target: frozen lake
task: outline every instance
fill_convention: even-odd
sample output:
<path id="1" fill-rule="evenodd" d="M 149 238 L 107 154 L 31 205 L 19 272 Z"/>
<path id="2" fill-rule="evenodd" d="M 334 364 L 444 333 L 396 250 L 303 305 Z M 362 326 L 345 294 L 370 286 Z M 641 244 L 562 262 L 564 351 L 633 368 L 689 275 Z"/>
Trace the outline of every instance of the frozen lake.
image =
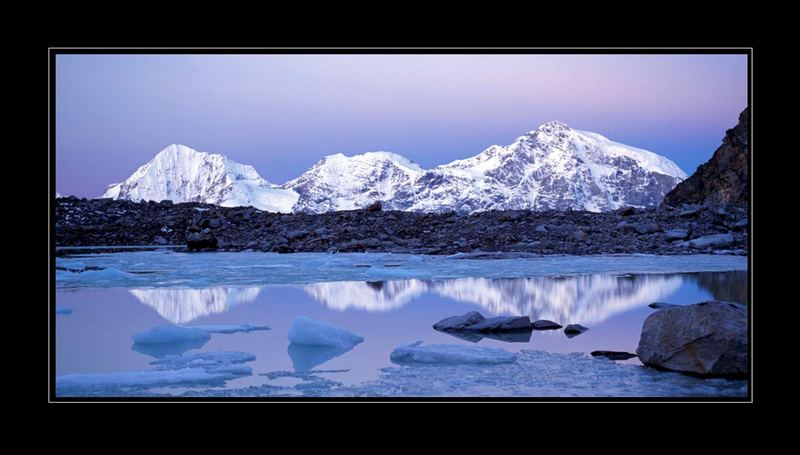
<path id="1" fill-rule="evenodd" d="M 642 366 L 636 358 L 620 363 L 587 355 L 593 350 L 635 351 L 644 319 L 654 311 L 646 306 L 654 300 L 683 305 L 716 298 L 747 303 L 747 258 L 738 256 L 664 256 L 528 257 L 508 259 L 473 259 L 383 254 L 349 254 L 183 253 L 154 251 L 88 255 L 58 260 L 55 325 L 57 392 L 59 396 L 520 396 L 745 396 L 747 381 L 700 379 L 673 373 L 658 372 Z M 570 339 L 561 331 L 533 332 L 529 339 L 463 339 L 435 331 L 431 326 L 442 318 L 477 310 L 486 316 L 519 315 L 587 326 L 591 330 Z M 494 365 L 396 365 L 389 359 L 393 349 L 418 339 L 427 344 L 492 347 L 518 354 L 514 362 Z M 365 338 L 351 349 L 313 347 L 288 343 L 289 326 L 300 315 L 339 327 Z M 133 338 L 159 326 L 195 327 L 198 337 L 153 345 L 134 343 Z"/>

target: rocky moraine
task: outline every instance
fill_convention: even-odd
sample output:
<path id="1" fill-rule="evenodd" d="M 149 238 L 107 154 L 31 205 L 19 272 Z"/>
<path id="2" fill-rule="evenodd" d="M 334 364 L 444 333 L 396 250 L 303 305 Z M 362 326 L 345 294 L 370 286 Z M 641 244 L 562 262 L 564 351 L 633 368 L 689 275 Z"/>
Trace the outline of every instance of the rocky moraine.
<path id="1" fill-rule="evenodd" d="M 91 200 L 70 197 L 56 199 L 56 246 L 89 246 L 180 245 L 192 250 L 290 252 L 386 252 L 424 254 L 443 254 L 489 252 L 513 252 L 543 254 L 626 254 L 635 253 L 662 254 L 719 253 L 745 255 L 748 248 L 748 214 L 746 205 L 736 204 L 713 206 L 687 205 L 641 209 L 628 207 L 611 212 L 561 211 L 491 211 L 468 214 L 447 213 L 431 214 L 381 210 L 379 202 L 365 209 L 319 214 L 278 214 L 247 207 L 222 207 L 200 203 L 142 202 L 102 199 Z"/>

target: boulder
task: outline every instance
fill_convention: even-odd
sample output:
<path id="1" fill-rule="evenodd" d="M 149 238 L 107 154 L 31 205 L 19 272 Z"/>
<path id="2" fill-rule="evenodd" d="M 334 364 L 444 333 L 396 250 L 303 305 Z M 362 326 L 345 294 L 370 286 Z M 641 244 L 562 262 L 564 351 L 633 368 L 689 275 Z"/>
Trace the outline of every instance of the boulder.
<path id="1" fill-rule="evenodd" d="M 283 234 L 289 240 L 296 240 L 301 239 L 309 235 L 309 232 L 306 230 L 293 230 Z"/>
<path id="2" fill-rule="evenodd" d="M 713 234 L 693 239 L 683 243 L 683 245 L 695 248 L 707 248 L 711 247 L 714 248 L 731 246 L 734 241 L 734 237 L 730 234 Z"/>
<path id="3" fill-rule="evenodd" d="M 684 240 L 688 235 L 687 230 L 683 229 L 672 229 L 664 232 L 664 236 L 665 240 L 669 241 L 680 240 Z"/>
<path id="4" fill-rule="evenodd" d="M 640 234 L 647 234 L 657 232 L 659 229 L 657 225 L 652 223 L 639 223 L 641 224 L 636 224 L 632 226 L 635 231 Z"/>
<path id="5" fill-rule="evenodd" d="M 627 360 L 638 356 L 631 353 L 619 351 L 611 351 L 599 350 L 591 352 L 591 355 L 597 357 L 604 357 L 613 360 Z"/>
<path id="6" fill-rule="evenodd" d="M 561 329 L 562 326 L 552 321 L 546 320 L 538 320 L 532 323 L 532 330 L 554 330 Z"/>
<path id="7" fill-rule="evenodd" d="M 368 206 L 367 206 L 365 210 L 369 212 L 374 212 L 383 210 L 382 209 L 382 205 L 380 201 L 375 201 L 377 202 L 374 202 Z"/>
<path id="8" fill-rule="evenodd" d="M 744 377 L 748 371 L 748 350 L 747 307 L 736 303 L 720 301 L 709 301 L 696 304 L 665 309 L 651 314 L 644 323 L 637 351 L 640 360 L 646 365 L 662 369 L 707 376 L 725 376 Z"/>
<path id="9" fill-rule="evenodd" d="M 484 316 L 478 312 L 472 311 L 463 315 L 457 316 L 452 316 L 444 319 L 433 325 L 434 330 L 447 331 L 452 331 L 463 330 L 470 326 L 486 320 Z"/>
<path id="10" fill-rule="evenodd" d="M 636 210 L 635 208 L 630 206 L 626 206 L 616 210 L 615 214 L 622 216 L 628 216 L 636 214 Z"/>
<path id="11" fill-rule="evenodd" d="M 467 327 L 467 330 L 481 332 L 496 332 L 500 331 L 531 330 L 531 322 L 529 316 L 515 317 L 502 316 L 498 317 L 489 318 Z"/>
<path id="12" fill-rule="evenodd" d="M 579 324 L 569 324 L 564 330 L 565 335 L 569 338 L 576 336 L 589 330 L 589 329 Z"/>
<path id="13" fill-rule="evenodd" d="M 217 249 L 218 243 L 217 239 L 211 233 L 191 232 L 186 236 L 188 251 L 209 250 L 213 250 Z"/>

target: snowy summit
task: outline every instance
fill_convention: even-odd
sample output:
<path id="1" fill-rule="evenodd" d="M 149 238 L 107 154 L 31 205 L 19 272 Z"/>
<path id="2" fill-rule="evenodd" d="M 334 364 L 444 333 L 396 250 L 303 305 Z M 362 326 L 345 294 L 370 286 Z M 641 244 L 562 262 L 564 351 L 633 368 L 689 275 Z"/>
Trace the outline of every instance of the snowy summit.
<path id="1" fill-rule="evenodd" d="M 664 157 L 648 151 L 615 142 L 599 134 L 573 129 L 562 122 L 551 121 L 519 137 L 507 146 L 494 145 L 473 157 L 456 161 L 427 170 L 400 155 L 388 152 L 370 152 L 350 157 L 340 154 L 326 156 L 300 176 L 280 186 L 274 185 L 261 178 L 252 166 L 236 163 L 224 156 L 202 153 L 181 145 L 170 145 L 124 182 L 111 185 L 102 197 L 120 199 L 210 203 L 224 206 L 251 206 L 267 211 L 320 213 L 363 208 L 376 201 L 381 201 L 385 209 L 421 212 L 455 211 L 464 213 L 492 210 L 574 210 L 605 211 L 627 206 L 647 207 L 659 204 L 666 194 L 688 176 L 675 163 Z"/>
<path id="2" fill-rule="evenodd" d="M 283 190 L 263 179 L 252 166 L 237 163 L 223 155 L 203 153 L 182 145 L 173 144 L 165 148 L 123 182 L 110 185 L 101 197 L 104 198 L 152 201 L 171 200 L 175 202 L 200 202 L 229 207 L 240 206 L 252 206 L 262 210 L 289 213 L 299 196 L 291 190 Z"/>

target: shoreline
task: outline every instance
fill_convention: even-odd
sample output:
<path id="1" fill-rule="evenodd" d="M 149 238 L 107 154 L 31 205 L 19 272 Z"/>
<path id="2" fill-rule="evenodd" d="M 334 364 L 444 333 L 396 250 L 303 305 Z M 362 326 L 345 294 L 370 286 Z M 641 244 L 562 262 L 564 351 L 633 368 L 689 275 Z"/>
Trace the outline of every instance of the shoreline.
<path id="1" fill-rule="evenodd" d="M 259 211 L 251 207 L 223 207 L 199 203 L 145 202 L 67 197 L 56 199 L 55 233 L 57 254 L 84 249 L 99 252 L 117 249 L 173 248 L 178 250 L 287 252 L 375 252 L 432 255 L 452 255 L 458 253 L 527 253 L 544 256 L 619 254 L 656 254 L 661 255 L 716 254 L 748 255 L 747 205 L 626 208 L 611 212 L 559 211 L 534 212 L 525 210 L 480 212 L 472 214 L 359 210 L 314 214 L 283 214 Z"/>

